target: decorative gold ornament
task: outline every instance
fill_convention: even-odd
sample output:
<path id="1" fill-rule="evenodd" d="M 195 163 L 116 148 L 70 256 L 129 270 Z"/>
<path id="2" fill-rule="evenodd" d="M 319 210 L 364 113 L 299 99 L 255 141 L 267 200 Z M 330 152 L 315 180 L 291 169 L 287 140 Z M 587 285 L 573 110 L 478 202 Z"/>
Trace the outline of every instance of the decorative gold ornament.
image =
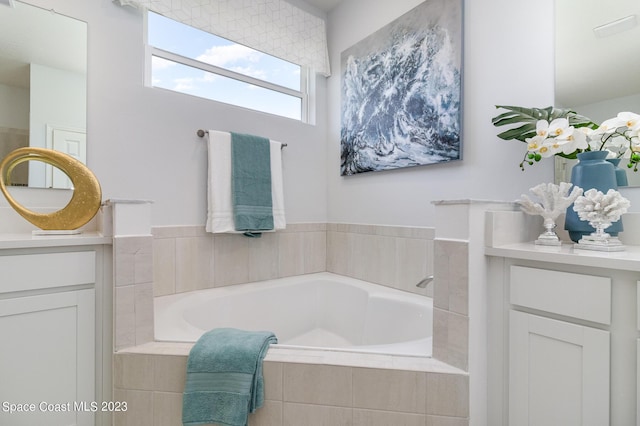
<path id="1" fill-rule="evenodd" d="M 74 230 L 84 225 L 94 217 L 100 207 L 102 197 L 101 188 L 96 177 L 83 163 L 64 153 L 50 149 L 31 147 L 17 149 L 8 154 L 0 163 L 0 189 L 12 207 L 26 220 L 44 230 Z M 47 163 L 63 171 L 70 179 L 74 188 L 72 198 L 65 207 L 60 210 L 50 213 L 38 213 L 28 210 L 13 199 L 5 185 L 10 185 L 10 177 L 13 170 L 17 165 L 32 160 Z"/>

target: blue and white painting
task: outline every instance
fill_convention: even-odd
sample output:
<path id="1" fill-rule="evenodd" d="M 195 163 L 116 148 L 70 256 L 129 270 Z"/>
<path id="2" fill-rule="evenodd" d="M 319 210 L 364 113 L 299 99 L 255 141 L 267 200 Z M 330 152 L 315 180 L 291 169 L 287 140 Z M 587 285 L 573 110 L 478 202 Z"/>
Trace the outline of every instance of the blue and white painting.
<path id="1" fill-rule="evenodd" d="M 461 118 L 462 0 L 428 0 L 341 54 L 341 76 L 342 92 L 341 115 L 341 176 L 452 161 L 461 159 Z"/>

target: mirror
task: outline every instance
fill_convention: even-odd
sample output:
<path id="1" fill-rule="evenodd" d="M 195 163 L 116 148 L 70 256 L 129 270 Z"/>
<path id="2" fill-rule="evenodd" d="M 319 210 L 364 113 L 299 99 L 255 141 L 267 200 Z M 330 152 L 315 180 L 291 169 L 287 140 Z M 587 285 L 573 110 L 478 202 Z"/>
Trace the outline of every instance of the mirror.
<path id="1" fill-rule="evenodd" d="M 636 0 L 613 0 L 605 3 L 600 0 L 555 0 L 555 106 L 570 108 L 598 123 L 615 116 L 622 111 L 640 112 L 640 28 L 640 3 Z M 571 168 L 577 161 L 555 157 L 555 182 L 570 181 Z M 640 186 L 640 172 L 627 172 L 629 186 Z M 619 165 L 626 170 L 624 158 Z"/>
<path id="2" fill-rule="evenodd" d="M 65 152 L 86 163 L 87 26 L 84 22 L 15 0 L 10 7 L 0 2 L 0 160 L 16 148 L 25 146 L 49 148 Z M 71 188 L 71 184 L 66 175 L 56 168 L 38 161 L 29 161 L 15 170 L 13 176 L 13 185 L 44 188 Z"/>

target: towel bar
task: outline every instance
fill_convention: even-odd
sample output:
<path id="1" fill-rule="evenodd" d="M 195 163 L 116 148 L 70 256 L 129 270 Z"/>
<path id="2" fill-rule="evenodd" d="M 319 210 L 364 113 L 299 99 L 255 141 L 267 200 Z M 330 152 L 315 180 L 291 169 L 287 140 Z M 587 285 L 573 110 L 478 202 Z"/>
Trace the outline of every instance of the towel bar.
<path id="1" fill-rule="evenodd" d="M 197 136 L 202 138 L 203 137 L 207 134 L 208 134 L 208 131 L 200 129 L 198 129 L 197 132 Z M 286 143 L 282 143 L 281 146 L 282 149 L 288 145 Z"/>

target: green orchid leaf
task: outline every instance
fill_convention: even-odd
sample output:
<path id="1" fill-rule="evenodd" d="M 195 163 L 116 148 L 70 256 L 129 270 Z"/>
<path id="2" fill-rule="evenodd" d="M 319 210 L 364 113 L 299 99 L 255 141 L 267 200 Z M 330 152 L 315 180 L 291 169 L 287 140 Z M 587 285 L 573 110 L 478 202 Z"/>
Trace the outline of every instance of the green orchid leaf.
<path id="1" fill-rule="evenodd" d="M 526 139 L 535 136 L 536 132 L 536 126 L 535 122 L 533 123 L 528 123 L 516 128 L 510 129 L 498 134 L 497 136 L 504 140 L 510 140 L 515 139 L 526 143 Z"/>
<path id="2" fill-rule="evenodd" d="M 538 120 L 545 120 L 550 122 L 555 119 L 560 118 L 567 118 L 571 126 L 578 127 L 588 127 L 595 129 L 599 126 L 594 123 L 588 118 L 578 114 L 571 109 L 555 108 L 551 106 L 544 108 L 529 108 L 513 106 L 496 105 L 496 108 L 506 109 L 507 111 L 493 118 L 492 123 L 496 126 L 501 126 L 524 123 L 522 126 L 510 129 L 497 135 L 502 139 L 507 140 L 516 139 L 524 142 L 528 138 L 535 136 L 536 124 Z"/>

